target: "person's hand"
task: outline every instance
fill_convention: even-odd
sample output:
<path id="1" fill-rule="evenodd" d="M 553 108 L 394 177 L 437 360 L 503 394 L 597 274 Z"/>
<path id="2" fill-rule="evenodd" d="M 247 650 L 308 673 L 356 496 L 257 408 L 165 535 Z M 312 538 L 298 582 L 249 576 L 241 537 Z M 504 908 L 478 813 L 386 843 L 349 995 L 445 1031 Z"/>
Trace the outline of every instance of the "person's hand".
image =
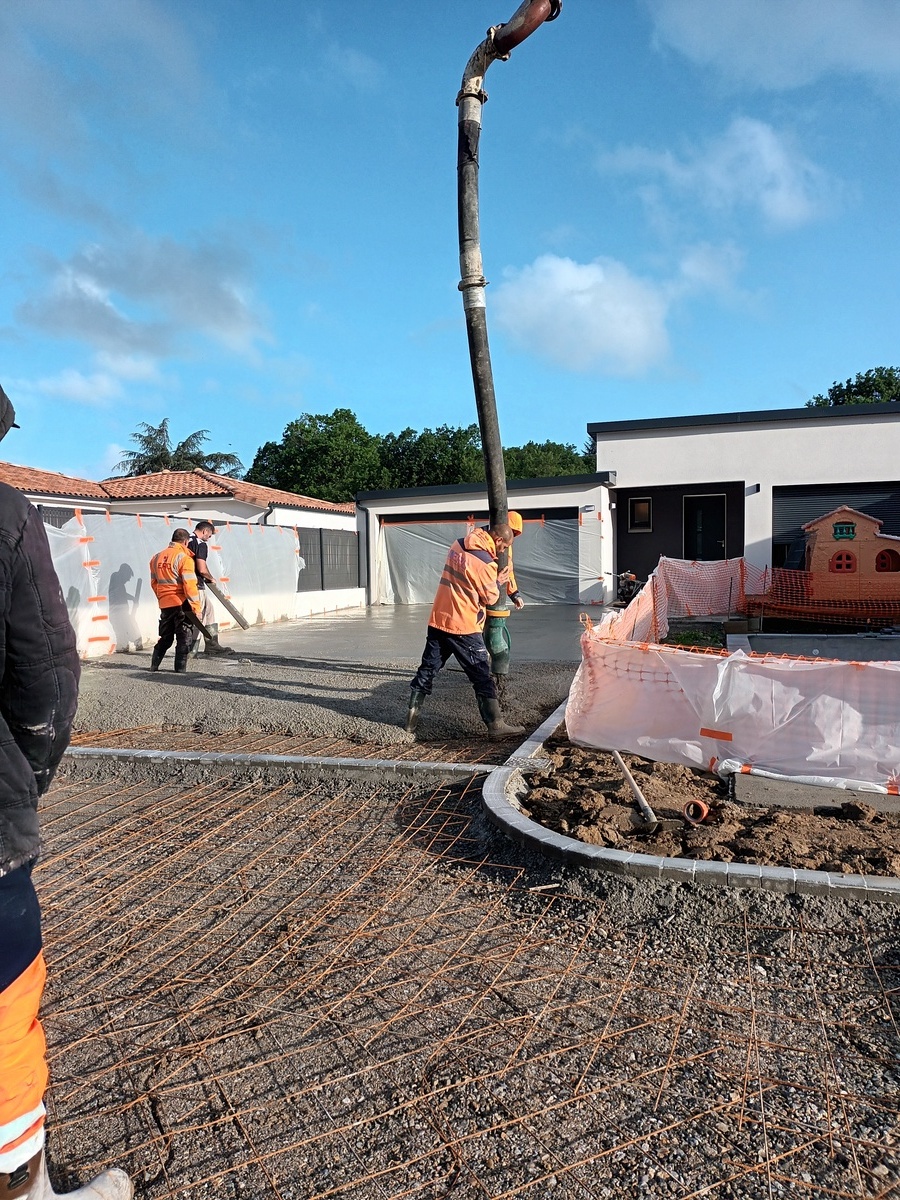
<path id="1" fill-rule="evenodd" d="M 513 605 L 516 610 L 522 610 L 525 606 L 525 602 L 521 597 L 517 595 L 516 597 L 510 597 Z"/>
<path id="2" fill-rule="evenodd" d="M 509 568 L 507 565 L 503 570 L 498 572 L 497 579 L 498 586 L 505 586 L 509 580 Z"/>

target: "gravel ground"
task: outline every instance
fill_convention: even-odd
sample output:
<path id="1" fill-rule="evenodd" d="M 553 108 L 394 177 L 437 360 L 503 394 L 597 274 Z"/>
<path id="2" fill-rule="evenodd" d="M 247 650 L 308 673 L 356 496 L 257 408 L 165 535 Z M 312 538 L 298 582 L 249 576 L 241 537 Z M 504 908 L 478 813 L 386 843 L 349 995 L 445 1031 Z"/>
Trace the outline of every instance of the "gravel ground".
<path id="1" fill-rule="evenodd" d="M 67 760 L 43 806 L 47 852 L 37 872 L 50 973 L 45 1012 L 51 1063 L 49 1160 L 57 1181 L 71 1187 L 102 1163 L 119 1162 L 133 1172 L 141 1198 L 278 1196 L 281 1200 L 550 1197 L 868 1198 L 886 1200 L 900 1190 L 900 943 L 894 907 L 621 878 L 563 868 L 510 843 L 481 818 L 477 780 L 447 781 L 436 767 L 406 780 L 390 774 L 345 775 L 324 768 L 213 770 L 185 756 L 174 765 Z M 108 660 L 85 669 L 79 725 L 82 730 L 168 725 L 218 734 L 245 727 L 391 743 L 402 740 L 409 665 L 351 668 L 331 662 L 287 662 L 256 657 L 152 676 L 139 661 Z M 573 664 L 517 667 L 509 710 L 532 729 L 565 697 Z M 480 728 L 465 678 L 447 672 L 422 719 L 423 737 L 463 736 Z"/>

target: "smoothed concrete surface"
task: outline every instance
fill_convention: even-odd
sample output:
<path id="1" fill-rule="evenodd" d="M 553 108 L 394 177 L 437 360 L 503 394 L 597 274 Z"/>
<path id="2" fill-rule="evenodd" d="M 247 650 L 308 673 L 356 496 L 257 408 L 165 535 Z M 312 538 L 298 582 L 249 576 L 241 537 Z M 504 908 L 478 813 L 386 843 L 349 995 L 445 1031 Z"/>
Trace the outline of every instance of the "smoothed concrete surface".
<path id="1" fill-rule="evenodd" d="M 223 645 L 231 646 L 238 652 L 293 658 L 319 657 L 355 663 L 408 662 L 418 663 L 424 646 L 430 605 L 382 605 L 333 612 L 242 630 L 238 628 L 222 630 L 220 636 Z M 527 605 L 524 609 L 512 612 L 508 622 L 514 662 L 580 662 L 581 613 L 586 612 L 596 620 L 600 609 L 582 605 Z"/>

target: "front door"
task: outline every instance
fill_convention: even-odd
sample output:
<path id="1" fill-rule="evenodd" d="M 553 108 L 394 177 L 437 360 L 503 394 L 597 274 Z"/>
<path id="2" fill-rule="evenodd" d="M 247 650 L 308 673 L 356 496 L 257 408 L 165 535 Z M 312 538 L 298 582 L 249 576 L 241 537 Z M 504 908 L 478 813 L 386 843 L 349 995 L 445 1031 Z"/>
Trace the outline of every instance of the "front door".
<path id="1" fill-rule="evenodd" d="M 683 538 L 685 559 L 706 561 L 721 560 L 727 558 L 726 533 L 726 494 L 701 494 L 683 496 Z"/>

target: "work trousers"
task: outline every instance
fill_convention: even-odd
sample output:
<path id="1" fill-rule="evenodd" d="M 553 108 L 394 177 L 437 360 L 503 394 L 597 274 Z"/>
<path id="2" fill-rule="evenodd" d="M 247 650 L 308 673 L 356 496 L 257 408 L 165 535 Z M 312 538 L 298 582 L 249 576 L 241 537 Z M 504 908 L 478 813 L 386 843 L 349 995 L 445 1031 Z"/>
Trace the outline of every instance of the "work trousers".
<path id="1" fill-rule="evenodd" d="M 44 1110 L 43 1098 L 48 1076 L 45 1054 L 45 1040 L 38 1013 L 45 978 L 39 905 L 31 879 L 32 863 L 0 876 L 0 1175 L 13 1172 L 42 1148 L 44 1140 Z"/>
<path id="2" fill-rule="evenodd" d="M 421 690 L 430 696 L 435 676 L 446 664 L 451 656 L 455 657 L 472 685 L 477 696 L 493 699 L 498 696 L 490 668 L 490 661 L 483 637 L 480 633 L 460 635 L 447 633 L 432 626 L 428 626 L 425 648 L 419 668 L 411 684 L 412 688 Z"/>
<path id="3" fill-rule="evenodd" d="M 159 638 L 154 651 L 160 659 L 175 641 L 177 654 L 187 655 L 193 642 L 195 628 L 187 614 L 191 611 L 189 601 L 184 601 L 181 606 L 174 606 L 161 609 L 159 623 Z"/>
<path id="4" fill-rule="evenodd" d="M 199 595 L 201 603 L 201 611 L 199 615 L 199 619 L 204 626 L 212 632 L 214 632 L 211 628 L 215 621 L 215 613 L 213 605 L 210 598 L 209 591 L 204 587 L 198 585 Z M 199 640 L 202 636 L 200 630 L 195 626 L 192 627 L 192 648 L 196 647 Z"/>

